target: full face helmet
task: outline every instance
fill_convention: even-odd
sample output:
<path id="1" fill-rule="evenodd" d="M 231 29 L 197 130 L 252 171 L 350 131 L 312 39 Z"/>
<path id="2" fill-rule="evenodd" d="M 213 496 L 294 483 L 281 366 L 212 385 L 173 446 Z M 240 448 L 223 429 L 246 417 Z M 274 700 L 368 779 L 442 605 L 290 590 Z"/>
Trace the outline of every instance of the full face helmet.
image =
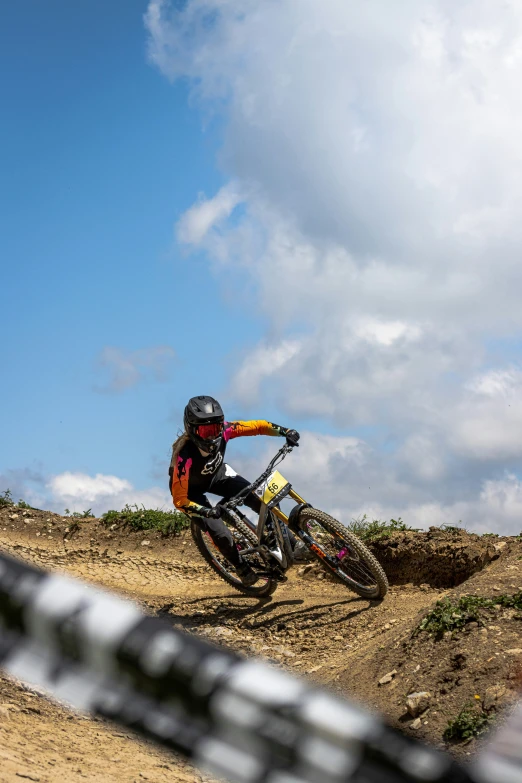
<path id="1" fill-rule="evenodd" d="M 224 426 L 224 414 L 219 402 L 209 396 L 198 396 L 190 399 L 184 410 L 184 423 L 185 429 L 191 440 L 202 450 L 210 454 L 216 453 L 222 441 Z"/>

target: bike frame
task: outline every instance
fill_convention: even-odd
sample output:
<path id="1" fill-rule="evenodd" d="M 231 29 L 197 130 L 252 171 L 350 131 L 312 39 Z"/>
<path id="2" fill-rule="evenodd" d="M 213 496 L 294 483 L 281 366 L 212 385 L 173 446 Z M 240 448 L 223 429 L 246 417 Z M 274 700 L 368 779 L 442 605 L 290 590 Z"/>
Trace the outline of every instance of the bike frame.
<path id="1" fill-rule="evenodd" d="M 260 498 L 261 506 L 256 527 L 244 514 L 240 517 L 256 535 L 260 545 L 240 551 L 240 555 L 266 551 L 272 556 L 283 570 L 287 570 L 294 562 L 287 555 L 285 544 L 285 535 L 281 528 L 281 524 L 288 525 L 289 517 L 285 514 L 275 505 L 267 504 Z M 259 488 L 270 475 L 274 469 L 294 448 L 286 443 L 277 453 L 265 470 L 258 478 L 234 497 L 225 502 L 219 504 L 220 508 L 232 513 L 230 515 L 233 521 L 233 515 L 239 505 L 243 505 L 244 501 L 249 494 Z M 274 531 L 278 545 L 279 553 L 269 549 L 261 543 L 266 527 L 268 517 L 271 512 L 274 518 Z M 285 495 L 301 505 L 308 505 L 302 497 L 291 488 Z M 304 540 L 311 539 L 306 543 L 312 543 L 312 538 L 302 531 L 296 530 L 297 535 Z"/>
<path id="2" fill-rule="evenodd" d="M 305 514 L 304 521 L 315 518 L 311 505 L 304 500 L 281 475 L 270 476 L 277 464 L 282 461 L 294 448 L 287 442 L 278 452 L 261 475 L 233 498 L 217 504 L 223 511 L 223 518 L 238 528 L 241 521 L 256 535 L 258 545 L 239 550 L 239 555 L 259 554 L 268 569 L 262 574 L 277 581 L 286 581 L 285 571 L 295 563 L 288 534 L 287 527 L 322 561 L 324 566 L 345 582 L 356 584 L 353 590 L 362 596 L 361 585 L 347 572 L 343 573 L 343 564 L 347 556 L 352 561 L 361 560 L 365 566 L 365 556 L 360 556 L 359 548 L 365 549 L 364 545 L 356 546 L 355 542 L 350 543 L 352 534 L 343 535 L 344 527 L 332 519 L 328 524 L 318 516 L 317 520 L 319 527 L 325 529 L 333 538 L 333 553 L 330 547 L 325 550 L 322 537 L 314 538 L 314 530 L 305 524 L 301 527 L 300 517 Z M 267 484 L 259 494 L 261 505 L 257 527 L 243 514 L 236 509 L 242 505 L 249 494 L 261 488 L 263 484 Z M 278 504 L 287 496 L 296 503 L 288 516 L 281 511 Z M 262 542 L 268 524 L 271 524 L 270 532 L 274 534 L 277 546 L 277 550 L 271 541 Z M 371 577 L 376 580 L 374 569 L 370 568 Z M 328 519 L 328 515 L 317 510 L 318 515 L 322 515 Z M 376 560 L 375 565 L 382 571 Z M 311 508 L 312 514 L 305 510 Z M 370 558 L 376 559 L 368 552 Z M 380 591 L 380 583 L 376 583 Z M 363 585 L 363 591 L 368 589 Z M 383 571 L 382 576 L 387 580 Z"/>

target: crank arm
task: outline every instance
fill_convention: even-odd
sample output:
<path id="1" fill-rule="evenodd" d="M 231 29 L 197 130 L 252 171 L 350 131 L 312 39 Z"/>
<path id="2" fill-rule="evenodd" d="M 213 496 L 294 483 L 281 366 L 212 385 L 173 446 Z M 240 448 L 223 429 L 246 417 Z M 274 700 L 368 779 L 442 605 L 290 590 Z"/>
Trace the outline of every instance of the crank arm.
<path id="1" fill-rule="evenodd" d="M 258 547 L 252 547 L 242 550 L 238 551 L 240 556 L 257 553 L 264 554 L 265 554 L 264 549 L 264 547 L 260 546 L 256 546 Z"/>

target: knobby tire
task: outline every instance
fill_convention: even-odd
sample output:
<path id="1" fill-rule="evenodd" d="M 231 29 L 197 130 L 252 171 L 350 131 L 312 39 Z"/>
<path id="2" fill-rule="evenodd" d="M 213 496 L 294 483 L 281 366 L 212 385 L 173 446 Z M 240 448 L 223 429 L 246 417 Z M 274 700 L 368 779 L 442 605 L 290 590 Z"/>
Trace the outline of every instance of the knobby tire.
<path id="1" fill-rule="evenodd" d="M 371 574 L 375 582 L 375 586 L 365 586 L 343 571 L 342 565 L 343 561 L 339 561 L 339 568 L 334 568 L 324 559 L 314 552 L 317 559 L 342 583 L 361 597 L 373 600 L 382 600 L 388 591 L 388 582 L 385 572 L 377 560 L 362 541 L 344 526 L 335 519 L 322 511 L 310 507 L 302 509 L 299 518 L 299 526 L 307 533 L 306 522 L 315 522 L 329 533 L 335 536 L 347 545 L 348 549 L 354 552 Z"/>
<path id="2" fill-rule="evenodd" d="M 216 557 L 208 547 L 205 539 L 210 539 L 210 546 L 214 546 L 208 534 L 202 530 L 200 526 L 192 519 L 191 526 L 191 534 L 200 554 L 217 575 L 239 592 L 245 595 L 260 598 L 272 595 L 278 584 L 276 580 L 268 578 L 266 582 L 261 585 L 255 584 L 250 587 L 245 585 L 241 582 L 240 578 L 222 567 Z M 240 520 L 234 520 L 234 528 L 253 546 L 258 546 L 258 539 L 245 523 Z M 235 568 L 230 564 L 230 569 Z M 234 536 L 234 530 L 231 531 Z"/>

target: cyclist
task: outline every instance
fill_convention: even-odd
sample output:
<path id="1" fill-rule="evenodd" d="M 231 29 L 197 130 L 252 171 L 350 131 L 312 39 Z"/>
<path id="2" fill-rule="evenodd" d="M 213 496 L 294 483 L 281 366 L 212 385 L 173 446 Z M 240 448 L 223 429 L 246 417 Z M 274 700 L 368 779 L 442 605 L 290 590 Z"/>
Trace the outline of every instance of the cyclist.
<path id="1" fill-rule="evenodd" d="M 259 435 L 284 436 L 290 445 L 297 447 L 300 435 L 295 429 L 288 429 L 264 420 L 226 422 L 220 403 L 210 396 L 198 396 L 190 399 L 184 410 L 184 433 L 174 442 L 169 472 L 169 485 L 175 507 L 196 521 L 208 533 L 223 556 L 234 566 L 239 577 L 246 586 L 252 586 L 257 580 L 257 576 L 247 561 L 241 558 L 235 545 L 232 535 L 220 517 L 219 507 L 212 507 L 205 494 L 209 492 L 227 500 L 236 495 L 250 483 L 223 461 L 228 441 L 238 437 Z M 245 498 L 245 504 L 255 512 L 259 513 L 261 501 L 253 492 Z M 297 542 L 296 555 L 300 556 L 301 542 Z M 295 544 L 294 536 L 291 543 Z"/>

